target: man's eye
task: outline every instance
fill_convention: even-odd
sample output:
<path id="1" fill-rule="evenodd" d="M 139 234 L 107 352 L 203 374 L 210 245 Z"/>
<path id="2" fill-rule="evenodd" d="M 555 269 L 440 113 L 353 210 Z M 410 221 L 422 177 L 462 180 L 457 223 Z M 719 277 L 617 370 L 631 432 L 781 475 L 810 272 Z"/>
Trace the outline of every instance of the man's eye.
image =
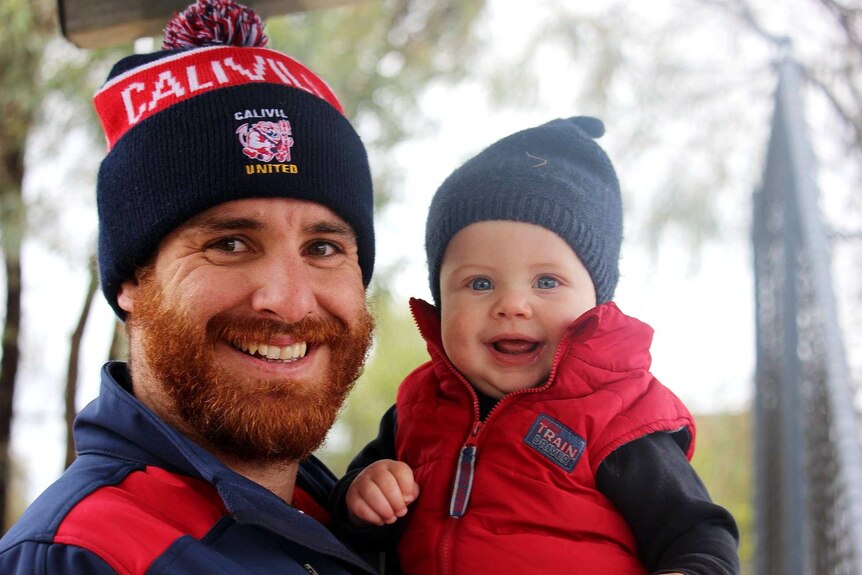
<path id="1" fill-rule="evenodd" d="M 236 253 L 249 251 L 249 248 L 245 241 L 239 238 L 233 237 L 229 237 L 220 239 L 211 243 L 207 247 L 207 249 L 214 249 L 225 252 Z"/>
<path id="2" fill-rule="evenodd" d="M 549 276 L 542 276 L 537 279 L 535 283 L 535 287 L 539 289 L 552 289 L 559 286 L 559 282 L 556 278 Z"/>
<path id="3" fill-rule="evenodd" d="M 469 286 L 471 289 L 479 291 L 484 291 L 492 289 L 493 285 L 489 279 L 482 277 L 478 277 L 480 278 L 475 278 L 470 281 Z"/>
<path id="4" fill-rule="evenodd" d="M 316 257 L 326 257 L 334 255 L 341 252 L 341 249 L 334 243 L 327 241 L 320 240 L 310 243 L 307 250 L 309 255 Z"/>

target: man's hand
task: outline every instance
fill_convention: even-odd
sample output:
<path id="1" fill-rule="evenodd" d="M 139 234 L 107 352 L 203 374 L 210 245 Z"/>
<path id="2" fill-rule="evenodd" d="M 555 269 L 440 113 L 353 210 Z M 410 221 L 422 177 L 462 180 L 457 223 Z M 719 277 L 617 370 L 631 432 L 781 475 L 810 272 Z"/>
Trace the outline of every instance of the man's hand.
<path id="1" fill-rule="evenodd" d="M 411 468 L 405 463 L 392 460 L 381 460 L 373 463 L 363 470 L 350 485 L 346 497 L 346 504 L 352 520 L 374 525 L 391 524 L 407 513 L 407 506 L 419 496 L 419 486 L 415 481 Z"/>

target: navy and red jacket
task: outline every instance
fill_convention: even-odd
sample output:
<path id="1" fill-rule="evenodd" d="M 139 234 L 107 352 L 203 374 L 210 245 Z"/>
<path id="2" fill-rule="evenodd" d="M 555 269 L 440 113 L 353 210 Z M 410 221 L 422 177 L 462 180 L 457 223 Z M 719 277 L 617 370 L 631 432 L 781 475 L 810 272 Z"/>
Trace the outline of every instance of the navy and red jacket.
<path id="1" fill-rule="evenodd" d="M 691 501 L 695 510 L 679 521 L 673 518 L 676 509 L 660 510 L 659 530 L 676 530 L 716 537 L 719 544 L 680 546 L 684 560 L 672 563 L 685 573 L 736 573 L 735 526 L 726 511 L 712 504 L 687 461 L 694 449 L 694 422 L 684 404 L 649 373 L 652 330 L 647 325 L 623 314 L 612 302 L 591 309 L 571 325 L 557 351 L 549 380 L 544 385 L 507 394 L 483 416 L 482 399 L 450 362 L 441 346 L 439 318 L 434 307 L 415 299 L 410 303 L 419 328 L 428 345 L 431 361 L 414 370 L 400 386 L 395 408 L 384 419 L 395 435 L 381 427 L 381 436 L 354 461 L 336 493 L 339 498 L 359 470 L 376 456 L 395 458 L 410 464 L 422 493 L 411 506 L 397 548 L 404 573 L 436 575 L 468 573 L 594 573 L 647 574 L 646 560 L 653 543 L 633 532 L 629 519 L 601 489 L 617 481 L 608 477 L 618 452 L 625 454 L 629 445 L 640 444 L 632 462 L 651 449 L 680 467 L 672 481 L 664 482 L 665 476 L 627 476 L 622 484 L 643 483 L 648 500 L 639 503 L 644 509 L 661 509 L 662 502 Z M 716 559 L 690 556 L 688 550 L 720 549 L 723 556 Z M 649 558 L 652 569 L 671 557 L 662 543 L 661 559 Z M 687 491 L 682 497 L 662 490 Z M 646 536 L 665 537 L 654 530 Z"/>
<path id="2" fill-rule="evenodd" d="M 103 367 L 100 396 L 79 413 L 74 430 L 78 459 L 30 507 L 0 542 L 0 572 L 5 575 L 202 574 L 212 575 L 325 574 L 374 573 L 365 563 L 341 544 L 319 520 L 327 517 L 318 502 L 324 502 L 335 479 L 326 467 L 313 457 L 300 464 L 293 507 L 257 484 L 230 470 L 212 455 L 166 424 L 132 395 L 126 364 L 114 362 Z"/>

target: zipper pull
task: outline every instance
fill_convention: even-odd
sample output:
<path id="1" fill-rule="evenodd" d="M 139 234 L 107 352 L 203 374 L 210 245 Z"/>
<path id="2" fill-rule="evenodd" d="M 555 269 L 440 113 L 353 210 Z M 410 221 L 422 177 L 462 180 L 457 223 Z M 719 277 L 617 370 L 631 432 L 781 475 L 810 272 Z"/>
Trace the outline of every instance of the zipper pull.
<path id="1" fill-rule="evenodd" d="M 449 515 L 453 517 L 462 517 L 466 511 L 469 501 L 472 489 L 476 458 L 476 445 L 475 440 L 482 426 L 481 422 L 476 422 L 471 432 L 471 436 L 461 450 L 459 456 L 449 509 Z"/>

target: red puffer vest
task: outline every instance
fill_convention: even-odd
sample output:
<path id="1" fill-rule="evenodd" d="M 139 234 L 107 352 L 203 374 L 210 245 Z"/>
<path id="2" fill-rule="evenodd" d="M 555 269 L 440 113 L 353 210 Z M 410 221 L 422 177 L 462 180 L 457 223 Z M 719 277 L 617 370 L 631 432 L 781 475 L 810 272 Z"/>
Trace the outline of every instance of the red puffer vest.
<path id="1" fill-rule="evenodd" d="M 573 322 L 559 347 L 548 383 L 507 395 L 481 423 L 476 393 L 443 354 L 437 310 L 422 300 L 411 300 L 411 307 L 432 359 L 409 375 L 398 391 L 396 445 L 398 458 L 411 466 L 422 491 L 412 508 L 399 550 L 402 564 L 407 575 L 492 574 L 645 574 L 629 526 L 608 500 L 596 489 L 595 472 L 606 456 L 621 445 L 650 433 L 688 428 L 691 439 L 686 455 L 690 458 L 694 448 L 694 421 L 682 402 L 649 373 L 652 328 L 623 314 L 613 302 L 600 305 Z"/>

